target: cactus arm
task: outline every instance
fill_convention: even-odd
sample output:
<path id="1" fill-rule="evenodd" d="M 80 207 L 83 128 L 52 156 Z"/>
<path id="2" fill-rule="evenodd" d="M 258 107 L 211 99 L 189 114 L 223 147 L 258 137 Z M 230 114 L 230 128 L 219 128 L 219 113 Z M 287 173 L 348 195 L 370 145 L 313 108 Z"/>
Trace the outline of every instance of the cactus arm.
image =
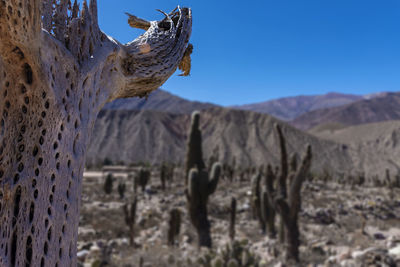
<path id="1" fill-rule="evenodd" d="M 201 132 L 199 128 L 200 115 L 199 111 L 194 111 L 191 116 L 191 125 L 188 142 L 187 143 L 187 150 L 185 160 L 185 173 L 186 178 L 191 168 L 197 167 L 199 171 L 205 168 L 205 165 L 203 160 L 202 145 L 202 141 Z"/>
<path id="2" fill-rule="evenodd" d="M 297 153 L 293 153 L 291 156 L 290 163 L 290 171 L 292 172 L 296 172 L 297 170 Z"/>
<path id="3" fill-rule="evenodd" d="M 280 194 L 284 197 L 286 197 L 287 193 L 286 185 L 287 183 L 288 169 L 288 164 L 286 146 L 286 141 L 281 128 L 280 125 L 276 124 L 275 127 L 277 131 L 278 135 L 280 148 L 281 154 L 281 164 L 279 181 L 280 189 Z"/>
<path id="4" fill-rule="evenodd" d="M 191 198 L 189 192 L 189 191 L 186 187 L 184 191 L 184 192 L 187 202 L 189 203 Z"/>
<path id="5" fill-rule="evenodd" d="M 274 182 L 276 178 L 275 174 L 274 173 L 270 164 L 268 164 L 267 168 L 267 172 L 265 178 L 265 187 L 268 194 L 271 198 L 274 194 L 274 187 L 273 189 Z"/>
<path id="6" fill-rule="evenodd" d="M 68 0 L 61 0 L 54 4 L 52 0 L 35 0 L 31 1 L 23 0 L 20 5 L 10 4 L 5 1 L 0 2 L 0 24 L 4 26 L 0 28 L 0 55 L 8 58 L 13 49 L 19 49 L 31 62 L 31 66 L 53 65 L 55 71 L 64 72 L 65 68 L 73 68 L 78 71 L 82 80 L 89 78 L 97 79 L 96 87 L 101 88 L 98 94 L 100 107 L 113 99 L 137 96 L 145 96 L 162 85 L 177 69 L 183 63 L 186 67 L 192 46 L 188 43 L 191 33 L 192 17 L 191 8 L 181 8 L 170 14 L 171 19 L 170 23 L 166 23 L 166 18 L 159 21 L 148 21 L 129 15 L 128 24 L 147 30 L 141 36 L 126 44 L 122 44 L 102 32 L 98 25 L 97 0 L 91 0 L 89 5 L 84 0 L 80 11 L 77 3 L 68 15 Z M 54 57 L 63 58 L 65 65 L 56 63 Z M 189 66 L 182 69 L 186 74 L 191 70 Z M 41 54 L 53 55 L 47 58 Z M 40 29 L 43 21 L 43 30 Z"/>
<path id="7" fill-rule="evenodd" d="M 275 200 L 275 206 L 278 210 L 280 215 L 281 215 L 283 222 L 285 226 L 290 228 L 291 217 L 290 216 L 290 208 L 287 202 L 284 198 L 280 197 L 277 197 Z"/>
<path id="8" fill-rule="evenodd" d="M 302 161 L 301 167 L 299 169 L 293 179 L 293 181 L 290 188 L 289 199 L 288 199 L 291 210 L 291 217 L 297 216 L 297 214 L 300 208 L 301 200 L 301 186 L 307 175 L 311 166 L 312 154 L 312 150 L 310 144 L 309 146 L 308 144 L 306 153 Z"/>
<path id="9" fill-rule="evenodd" d="M 211 173 L 210 176 L 210 180 L 208 184 L 208 193 L 209 195 L 213 194 L 216 190 L 219 180 L 219 178 L 221 174 L 222 167 L 220 163 L 214 163 L 212 167 Z"/>
<path id="10" fill-rule="evenodd" d="M 81 11 L 76 3 L 70 10 L 68 0 L 2 0 L 0 4 L 0 72 L 2 77 L 0 105 L 3 115 L 1 146 L 2 157 L 0 187 L 11 193 L 11 199 L 20 198 L 20 202 L 35 205 L 35 211 L 30 222 L 18 202 L 3 203 L 0 219 L 4 225 L 14 225 L 7 231 L 12 234 L 0 236 L 0 243 L 3 248 L 8 244 L 9 249 L 0 249 L 0 266 L 12 265 L 19 266 L 27 264 L 31 266 L 55 266 L 77 266 L 76 250 L 82 182 L 86 151 L 97 115 L 104 103 L 120 97 L 144 96 L 164 83 L 177 69 L 187 49 L 191 30 L 192 17 L 190 8 L 182 8 L 170 15 L 172 23 L 165 20 L 151 22 L 147 31 L 133 41 L 124 45 L 103 33 L 98 26 L 97 0 L 83 1 Z M 62 240 L 57 238 L 47 240 L 45 236 L 50 227 L 54 236 L 63 236 Z M 24 255 L 28 249 L 37 255 L 26 260 Z M 24 145 L 20 149 L 15 136 L 21 136 Z M 42 253 L 45 241 L 50 249 L 47 254 Z M 59 256 L 58 249 L 70 252 Z M 46 213 L 48 225 L 42 223 Z M 30 233 L 31 226 L 35 227 L 35 234 Z M 53 203 L 47 201 L 51 195 Z M 34 239 L 29 244 L 25 241 Z"/>
<path id="11" fill-rule="evenodd" d="M 192 168 L 189 173 L 188 182 L 188 194 L 190 198 L 190 199 L 195 198 L 198 194 L 197 195 L 198 188 L 199 184 L 198 186 L 199 173 L 197 169 L 193 168 Z"/>

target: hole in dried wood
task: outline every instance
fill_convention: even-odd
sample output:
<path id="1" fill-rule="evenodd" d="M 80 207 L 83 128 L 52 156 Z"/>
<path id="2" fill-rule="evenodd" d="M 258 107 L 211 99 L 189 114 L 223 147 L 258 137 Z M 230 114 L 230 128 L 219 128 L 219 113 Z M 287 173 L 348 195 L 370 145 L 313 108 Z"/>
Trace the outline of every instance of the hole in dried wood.
<path id="1" fill-rule="evenodd" d="M 23 67 L 24 74 L 25 76 L 25 80 L 27 84 L 32 84 L 33 82 L 33 72 L 31 66 L 29 64 L 25 63 Z"/>

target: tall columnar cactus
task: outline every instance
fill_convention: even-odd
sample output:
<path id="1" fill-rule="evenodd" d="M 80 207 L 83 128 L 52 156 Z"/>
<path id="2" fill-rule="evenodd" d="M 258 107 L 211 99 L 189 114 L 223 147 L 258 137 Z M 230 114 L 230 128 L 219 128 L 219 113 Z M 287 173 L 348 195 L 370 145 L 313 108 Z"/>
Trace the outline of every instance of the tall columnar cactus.
<path id="1" fill-rule="evenodd" d="M 118 192 L 121 200 L 122 199 L 124 198 L 126 188 L 126 184 L 125 183 L 121 181 L 120 183 L 119 181 L 118 188 Z"/>
<path id="2" fill-rule="evenodd" d="M 297 153 L 293 153 L 290 158 L 289 169 L 290 172 L 296 172 L 296 171 L 298 167 L 297 157 Z M 289 176 L 289 180 L 290 179 L 294 176 Z M 290 184 L 293 181 L 289 181 Z"/>
<path id="3" fill-rule="evenodd" d="M 132 203 L 130 204 L 125 204 L 123 207 L 124 214 L 125 218 L 125 222 L 126 224 L 129 228 L 129 235 L 130 245 L 133 246 L 134 246 L 135 229 L 136 213 L 137 203 L 137 198 L 135 195 Z"/>
<path id="4" fill-rule="evenodd" d="M 128 176 L 128 180 L 131 180 L 132 182 L 133 188 L 132 188 L 135 195 L 136 195 L 138 186 L 138 182 L 137 175 L 138 177 L 137 173 L 136 175 L 133 173 L 129 173 Z"/>
<path id="5" fill-rule="evenodd" d="M 178 8 L 159 21 L 150 22 L 143 20 L 142 27 L 146 32 L 131 42 L 123 44 L 103 33 L 98 26 L 97 0 L 82 1 L 82 8 L 68 0 L 2 0 L 0 5 L 0 190 L 2 195 L 10 196 L 9 200 L 1 199 L 0 266 L 76 266 L 76 248 L 78 232 L 80 198 L 86 151 L 97 115 L 104 104 L 118 98 L 145 96 L 162 85 L 179 67 L 187 74 L 190 53 L 193 47 L 188 44 L 191 32 L 192 17 L 190 8 Z M 131 26 L 136 26 L 138 18 L 130 18 Z M 32 207 L 27 215 L 25 205 Z"/>
<path id="6" fill-rule="evenodd" d="M 236 198 L 232 197 L 231 201 L 230 216 L 229 234 L 229 236 L 232 242 L 235 238 L 235 232 L 236 214 L 236 209 L 237 203 Z"/>
<path id="7" fill-rule="evenodd" d="M 262 196 L 263 192 L 261 186 L 261 177 L 262 177 L 260 172 L 256 172 L 258 173 L 254 174 L 251 180 L 251 201 L 252 215 L 253 219 L 257 219 L 259 222 L 260 228 L 263 234 L 264 232 L 265 234 L 265 227 L 266 229 L 265 221 L 264 217 L 262 215 L 263 205 L 262 200 Z"/>
<path id="8" fill-rule="evenodd" d="M 169 225 L 168 230 L 168 245 L 173 246 L 176 242 L 177 236 L 179 235 L 181 226 L 181 212 L 179 209 L 175 208 L 170 211 Z"/>
<path id="9" fill-rule="evenodd" d="M 144 192 L 147 185 L 150 179 L 151 173 L 149 169 L 142 167 L 140 167 L 140 168 L 136 176 L 135 175 L 134 187 L 140 186 L 142 188 L 142 192 Z M 136 193 L 136 188 L 135 191 Z"/>
<path id="10" fill-rule="evenodd" d="M 210 172 L 213 165 L 215 163 L 219 161 L 219 146 L 217 145 L 213 150 L 210 157 L 209 156 L 207 164 L 208 168 L 207 170 Z M 223 166 L 223 170 L 225 171 L 225 166 Z"/>
<path id="11" fill-rule="evenodd" d="M 198 234 L 198 246 L 212 247 L 212 243 L 210 231 L 210 224 L 208 217 L 207 205 L 209 196 L 214 193 L 217 187 L 221 171 L 221 163 L 215 163 L 212 168 L 210 176 L 208 172 L 204 169 L 200 170 L 193 168 L 190 170 L 188 180 L 188 185 L 185 192 L 186 194 L 189 214 L 191 222 L 196 229 Z"/>
<path id="12" fill-rule="evenodd" d="M 284 231 L 284 239 L 286 246 L 286 255 L 288 259 L 299 260 L 299 252 L 298 248 L 300 243 L 299 240 L 298 213 L 300 211 L 301 203 L 301 187 L 303 182 L 308 174 L 311 164 L 312 154 L 310 145 L 307 146 L 306 154 L 303 158 L 300 168 L 292 171 L 288 175 L 287 166 L 287 159 L 285 138 L 279 125 L 275 125 L 279 136 L 281 152 L 281 173 L 278 179 L 278 187 L 274 189 L 273 185 L 276 178 L 275 174 L 272 172 L 272 168 L 269 166 L 267 170 L 267 186 L 266 186 L 269 202 L 273 204 L 275 210 L 280 214 Z M 290 180 L 290 184 L 286 182 Z"/>
<path id="13" fill-rule="evenodd" d="M 160 171 L 160 177 L 161 185 L 161 189 L 164 191 L 166 187 L 166 180 L 168 180 L 168 177 L 169 173 L 167 165 L 164 162 L 161 166 Z"/>
<path id="14" fill-rule="evenodd" d="M 276 212 L 274 208 L 274 204 L 272 203 L 272 199 L 268 197 L 268 192 L 272 192 L 274 187 L 275 180 L 275 176 L 270 165 L 268 165 L 267 168 L 265 176 L 263 192 L 262 193 L 262 201 L 261 199 L 262 207 L 262 214 L 263 218 L 266 223 L 268 235 L 272 238 L 275 238 L 276 234 L 275 222 L 275 218 Z"/>
<path id="15" fill-rule="evenodd" d="M 201 132 L 199 128 L 200 120 L 200 115 L 199 111 L 193 111 L 191 118 L 191 125 L 187 147 L 186 155 L 185 160 L 185 176 L 186 178 L 185 183 L 187 180 L 188 174 L 191 168 L 197 168 L 201 170 L 205 168 L 205 164 L 203 160 L 202 147 L 202 139 Z"/>
<path id="16" fill-rule="evenodd" d="M 290 167 L 290 171 L 292 172 L 297 170 L 298 166 L 297 157 L 297 153 L 293 153 L 291 156 L 289 165 Z"/>
<path id="17" fill-rule="evenodd" d="M 107 174 L 104 182 L 104 186 L 103 187 L 104 191 L 107 195 L 112 193 L 113 185 L 113 176 L 110 172 L 109 174 Z"/>

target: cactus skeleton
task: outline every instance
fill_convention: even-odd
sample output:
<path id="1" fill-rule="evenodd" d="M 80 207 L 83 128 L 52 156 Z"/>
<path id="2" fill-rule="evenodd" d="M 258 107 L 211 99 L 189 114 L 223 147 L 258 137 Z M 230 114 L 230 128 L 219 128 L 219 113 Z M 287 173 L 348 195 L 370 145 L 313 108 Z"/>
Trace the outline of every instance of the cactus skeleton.
<path id="1" fill-rule="evenodd" d="M 77 246 L 80 203 L 85 159 L 93 128 L 99 112 L 105 104 L 119 98 L 143 97 L 159 87 L 180 67 L 186 76 L 190 69 L 190 56 L 193 46 L 188 44 L 191 32 L 192 19 L 191 8 L 177 8 L 174 12 L 159 21 L 145 22 L 149 27 L 130 21 L 132 26 L 140 25 L 147 30 L 130 43 L 123 44 L 102 32 L 98 24 L 98 4 L 96 0 L 74 2 L 70 0 L 2 0 L 0 4 L 0 108 L 1 112 L 0 137 L 0 187 L 3 194 L 8 194 L 19 201 L 2 202 L 0 218 L 4 234 L 0 234 L 0 266 L 77 266 Z M 35 207 L 29 220 L 22 203 Z M 53 238 L 46 238 L 49 231 Z M 34 235 L 30 229 L 35 229 Z M 51 204 L 49 198 L 54 200 Z"/>

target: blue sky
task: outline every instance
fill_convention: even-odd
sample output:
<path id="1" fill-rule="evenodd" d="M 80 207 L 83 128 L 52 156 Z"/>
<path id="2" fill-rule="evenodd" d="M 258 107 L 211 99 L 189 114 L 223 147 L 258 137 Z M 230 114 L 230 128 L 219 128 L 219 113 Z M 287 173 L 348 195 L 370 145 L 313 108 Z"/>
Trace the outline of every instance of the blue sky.
<path id="1" fill-rule="evenodd" d="M 128 12 L 149 20 L 159 20 L 163 16 L 154 10 L 157 8 L 168 11 L 178 5 L 191 7 L 193 12 L 193 28 L 191 40 L 194 46 L 192 57 L 192 75 L 188 77 L 178 77 L 177 73 L 164 84 L 163 88 L 177 95 L 193 100 L 206 101 L 224 105 L 242 104 L 263 101 L 275 98 L 304 94 L 320 94 L 333 91 L 346 93 L 363 94 L 381 91 L 400 91 L 400 0 L 301 0 L 227 1 L 151 0 L 147 1 L 129 0 L 98 0 L 99 8 L 99 22 L 103 31 L 124 43 L 133 39 L 143 32 L 129 27 L 124 12 Z"/>

